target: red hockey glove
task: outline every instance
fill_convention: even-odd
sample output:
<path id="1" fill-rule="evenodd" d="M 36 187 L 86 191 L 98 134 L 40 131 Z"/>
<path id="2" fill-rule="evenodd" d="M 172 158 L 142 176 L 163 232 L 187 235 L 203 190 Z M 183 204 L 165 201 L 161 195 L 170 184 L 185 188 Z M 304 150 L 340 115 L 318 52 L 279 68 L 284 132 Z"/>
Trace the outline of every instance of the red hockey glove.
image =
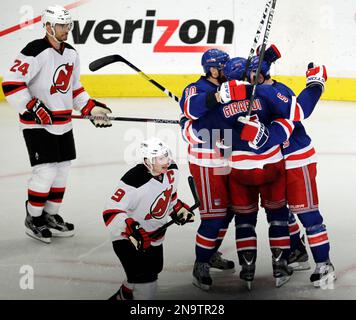
<path id="1" fill-rule="evenodd" d="M 222 84 L 218 90 L 219 96 L 220 96 L 220 100 L 219 102 L 224 104 L 235 100 L 243 100 L 247 98 L 247 92 L 246 85 L 249 85 L 249 83 L 244 81 L 231 80 L 223 83 Z"/>
<path id="2" fill-rule="evenodd" d="M 240 135 L 241 139 L 249 142 L 249 146 L 254 149 L 258 149 L 262 147 L 266 142 L 267 141 L 269 136 L 269 132 L 265 125 L 257 120 L 251 120 L 246 117 L 240 117 L 239 116 L 238 121 L 244 124 L 243 128 Z"/>
<path id="3" fill-rule="evenodd" d="M 193 212 L 189 211 L 189 206 L 178 199 L 176 204 L 174 205 L 173 210 L 173 211 L 170 216 L 175 223 L 179 225 L 183 225 L 186 223 L 194 222 L 194 216 L 195 216 Z"/>
<path id="4" fill-rule="evenodd" d="M 43 104 L 43 102 L 38 99 L 34 97 L 27 103 L 26 107 L 28 111 L 34 115 L 36 123 L 38 124 L 47 125 L 51 125 L 53 121 L 52 118 L 52 114 L 50 110 Z"/>
<path id="5" fill-rule="evenodd" d="M 151 245 L 151 240 L 148 233 L 142 228 L 138 222 L 131 218 L 127 218 L 125 221 L 127 226 L 125 232 L 129 238 L 131 240 L 138 250 L 144 251 L 145 250 Z"/>
<path id="6" fill-rule="evenodd" d="M 315 66 L 312 62 L 308 64 L 308 69 L 306 72 L 307 81 L 306 82 L 306 87 L 314 85 L 319 85 L 321 86 L 323 91 L 324 91 L 325 82 L 327 81 L 327 73 L 326 68 L 324 65 L 320 66 Z"/>
<path id="7" fill-rule="evenodd" d="M 112 125 L 110 120 L 108 119 L 107 114 L 113 113 L 112 112 L 110 108 L 109 108 L 104 104 L 100 102 L 93 99 L 90 99 L 87 104 L 82 110 L 82 115 L 86 116 L 89 115 L 100 117 L 100 119 L 95 119 L 90 121 L 97 127 L 103 128 L 106 127 L 111 127 Z"/>

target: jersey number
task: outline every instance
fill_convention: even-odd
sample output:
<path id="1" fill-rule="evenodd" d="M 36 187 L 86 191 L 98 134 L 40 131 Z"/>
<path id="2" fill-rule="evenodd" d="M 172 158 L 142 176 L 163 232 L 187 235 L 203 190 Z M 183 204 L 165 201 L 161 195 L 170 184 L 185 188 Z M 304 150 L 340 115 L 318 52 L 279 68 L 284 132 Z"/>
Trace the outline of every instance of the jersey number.
<path id="1" fill-rule="evenodd" d="M 118 189 L 111 198 L 113 200 L 117 202 L 120 202 L 122 198 L 125 194 L 125 191 L 122 189 Z"/>
<path id="2" fill-rule="evenodd" d="M 21 72 L 24 77 L 28 72 L 29 64 L 27 63 L 23 63 L 19 60 L 15 60 L 15 64 L 11 67 L 10 71 L 14 72 L 18 71 L 17 70 Z"/>

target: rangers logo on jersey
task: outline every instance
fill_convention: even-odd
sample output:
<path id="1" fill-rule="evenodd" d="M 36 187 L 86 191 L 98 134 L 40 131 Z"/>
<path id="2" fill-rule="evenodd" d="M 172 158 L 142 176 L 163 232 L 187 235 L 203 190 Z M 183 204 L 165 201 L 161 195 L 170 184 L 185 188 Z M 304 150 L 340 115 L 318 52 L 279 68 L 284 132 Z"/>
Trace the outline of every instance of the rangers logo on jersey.
<path id="1" fill-rule="evenodd" d="M 173 189 L 173 186 L 172 186 L 164 191 L 156 198 L 152 204 L 150 209 L 150 213 L 146 215 L 145 220 L 148 220 L 153 218 L 156 219 L 162 219 L 165 215 L 169 206 Z"/>
<path id="2" fill-rule="evenodd" d="M 73 70 L 74 65 L 69 65 L 68 63 L 62 65 L 57 68 L 54 74 L 53 79 L 53 84 L 50 89 L 50 91 L 51 95 L 57 92 L 64 94 L 70 89 L 70 81 Z"/>

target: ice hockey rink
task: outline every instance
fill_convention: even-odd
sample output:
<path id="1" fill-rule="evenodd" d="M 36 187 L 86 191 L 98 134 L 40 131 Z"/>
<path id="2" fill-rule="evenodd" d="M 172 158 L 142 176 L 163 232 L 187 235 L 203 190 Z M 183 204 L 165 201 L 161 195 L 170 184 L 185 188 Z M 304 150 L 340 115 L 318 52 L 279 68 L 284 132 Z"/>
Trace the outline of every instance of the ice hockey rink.
<path id="1" fill-rule="evenodd" d="M 74 299 L 108 299 L 119 287 L 124 277 L 123 269 L 114 253 L 102 217 L 103 207 L 121 176 L 136 162 L 135 149 L 141 140 L 150 136 L 158 136 L 170 145 L 180 168 L 179 197 L 190 203 L 192 199 L 187 182 L 189 173 L 186 158 L 186 151 L 177 125 L 153 124 L 115 121 L 110 129 L 97 129 L 87 120 L 73 120 L 77 151 L 77 159 L 73 163 L 61 212 L 62 216 L 76 225 L 76 235 L 72 238 L 60 239 L 56 238 L 48 245 L 26 236 L 24 230 L 26 187 L 30 174 L 29 161 L 15 111 L 5 102 L 0 102 L 0 187 L 1 193 L 0 226 L 0 299 Z M 356 206 L 355 202 L 356 160 L 356 103 L 321 101 L 305 124 L 319 154 L 318 177 L 320 208 L 329 232 L 331 247 L 331 257 L 336 269 L 337 279 L 334 285 L 323 289 L 314 289 L 309 281 L 311 270 L 294 273 L 290 281 L 281 288 L 275 288 L 268 245 L 267 226 L 264 210 L 260 210 L 257 229 L 258 239 L 258 255 L 256 275 L 252 291 L 248 291 L 238 276 L 238 268 L 235 274 L 213 274 L 214 283 L 210 292 L 204 292 L 192 285 L 192 270 L 194 259 L 195 232 L 199 224 L 198 212 L 195 223 L 181 227 L 173 225 L 168 230 L 164 246 L 165 265 L 158 281 L 157 299 L 191 300 L 290 299 L 356 299 Z M 111 106 L 114 116 L 144 117 L 176 119 L 179 113 L 179 107 L 170 98 L 122 98 L 118 99 L 99 99 Z M 232 223 L 221 248 L 224 256 L 237 262 L 234 239 L 234 227 Z M 29 270 L 34 271 L 33 286 L 23 286 L 23 278 Z"/>

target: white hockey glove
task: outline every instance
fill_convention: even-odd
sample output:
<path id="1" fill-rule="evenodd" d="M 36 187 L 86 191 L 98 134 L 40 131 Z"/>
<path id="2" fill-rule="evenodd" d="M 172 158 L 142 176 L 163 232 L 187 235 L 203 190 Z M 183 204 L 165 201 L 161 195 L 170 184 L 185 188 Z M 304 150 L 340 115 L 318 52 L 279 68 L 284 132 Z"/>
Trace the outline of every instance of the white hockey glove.
<path id="1" fill-rule="evenodd" d="M 99 118 L 97 119 L 93 119 L 89 120 L 97 127 L 103 128 L 106 127 L 111 127 L 112 125 L 110 119 L 106 116 L 112 112 L 110 108 L 109 108 L 104 104 L 100 102 L 93 99 L 90 99 L 85 107 L 84 107 L 82 111 L 82 115 L 87 116 L 89 115 L 94 116 Z"/>
<path id="2" fill-rule="evenodd" d="M 324 91 L 324 87 L 327 80 L 327 74 L 326 67 L 323 65 L 319 66 L 315 66 L 312 62 L 308 64 L 308 69 L 306 72 L 306 79 L 307 77 L 306 83 L 306 87 L 314 85 L 320 85 L 322 88 L 323 93 Z"/>
<path id="3" fill-rule="evenodd" d="M 250 147 L 256 150 L 262 147 L 267 141 L 269 136 L 269 132 L 265 125 L 257 120 L 251 120 L 247 117 L 242 117 L 242 116 L 238 118 L 238 121 L 244 124 L 243 128 L 241 132 L 240 137 L 242 140 L 247 141 Z"/>
<path id="4" fill-rule="evenodd" d="M 173 210 L 173 211 L 170 216 L 175 223 L 179 225 L 183 225 L 186 223 L 194 222 L 194 216 L 195 216 L 193 212 L 189 211 L 189 206 L 178 199 L 176 204 L 174 205 Z"/>
<path id="5" fill-rule="evenodd" d="M 246 85 L 249 85 L 249 83 L 244 81 L 231 80 L 226 82 L 222 83 L 218 90 L 219 102 L 223 104 L 225 104 L 231 101 L 238 100 L 243 100 L 247 98 L 247 94 Z"/>

